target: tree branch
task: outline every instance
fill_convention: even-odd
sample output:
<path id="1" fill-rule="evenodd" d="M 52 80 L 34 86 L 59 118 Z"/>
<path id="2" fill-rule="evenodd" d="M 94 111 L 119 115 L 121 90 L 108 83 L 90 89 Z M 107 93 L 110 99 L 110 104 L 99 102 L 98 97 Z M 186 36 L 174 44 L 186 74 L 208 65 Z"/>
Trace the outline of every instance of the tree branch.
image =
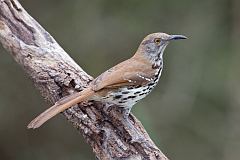
<path id="1" fill-rule="evenodd" d="M 49 101 L 52 104 L 61 98 L 76 91 L 81 91 L 93 78 L 83 71 L 56 42 L 49 33 L 44 30 L 22 7 L 17 0 L 1 0 L 0 5 L 0 40 L 3 46 L 24 69 L 33 81 L 35 85 L 40 91 L 43 97 Z M 107 109 L 104 104 L 93 101 L 77 105 L 63 112 L 64 115 L 81 134 L 83 135 L 87 142 L 92 148 L 98 159 L 152 159 L 167 160 L 164 154 L 156 147 L 139 121 L 131 114 L 130 117 L 131 121 L 140 134 L 145 138 L 144 143 L 129 143 L 133 135 L 128 132 L 126 124 L 121 122 L 122 115 L 116 106 Z"/>

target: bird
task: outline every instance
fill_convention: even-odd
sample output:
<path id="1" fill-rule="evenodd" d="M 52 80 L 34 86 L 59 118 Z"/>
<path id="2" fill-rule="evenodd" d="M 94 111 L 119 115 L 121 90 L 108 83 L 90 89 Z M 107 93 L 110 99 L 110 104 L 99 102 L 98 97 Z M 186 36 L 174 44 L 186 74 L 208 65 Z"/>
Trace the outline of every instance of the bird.
<path id="1" fill-rule="evenodd" d="M 157 84 L 160 78 L 163 67 L 163 54 L 166 47 L 171 40 L 187 39 L 187 37 L 183 35 L 172 35 L 160 32 L 156 32 L 148 35 L 143 39 L 134 55 L 130 58 L 120 63 L 109 69 L 101 74 L 90 83 L 86 88 L 79 92 L 76 92 L 68 96 L 64 97 L 58 101 L 51 107 L 46 110 L 34 119 L 28 124 L 27 128 L 35 129 L 40 127 L 42 125 L 47 121 L 59 113 L 77 104 L 82 102 L 91 100 L 103 102 L 107 104 L 116 105 L 123 109 L 123 117 L 128 123 L 128 116 L 130 112 L 132 107 L 140 100 L 147 96 L 153 89 Z M 130 129 L 132 128 L 130 125 Z"/>

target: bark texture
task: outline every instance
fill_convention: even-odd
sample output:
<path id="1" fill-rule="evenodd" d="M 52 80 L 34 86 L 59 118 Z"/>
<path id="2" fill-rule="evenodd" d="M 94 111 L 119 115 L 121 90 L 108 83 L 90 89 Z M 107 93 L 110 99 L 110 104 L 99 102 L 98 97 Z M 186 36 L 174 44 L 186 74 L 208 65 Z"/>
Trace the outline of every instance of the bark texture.
<path id="1" fill-rule="evenodd" d="M 33 81 L 35 85 L 40 91 L 43 97 L 52 104 L 64 96 L 83 89 L 93 78 L 81 69 L 58 44 L 49 33 L 44 30 L 24 9 L 17 0 L 0 0 L 0 40 L 3 46 L 24 69 Z M 129 134 L 126 124 L 121 123 L 122 116 L 120 111 L 115 107 L 108 108 L 102 103 L 92 101 L 74 106 L 63 113 L 67 119 L 84 137 L 89 145 L 92 147 L 93 151 L 98 159 L 108 160 L 113 159 L 150 159 L 166 160 L 168 159 L 157 147 L 150 138 L 140 122 L 131 114 L 130 117 L 131 121 L 135 127 L 142 135 L 145 138 L 144 143 L 130 143 L 132 135 Z"/>

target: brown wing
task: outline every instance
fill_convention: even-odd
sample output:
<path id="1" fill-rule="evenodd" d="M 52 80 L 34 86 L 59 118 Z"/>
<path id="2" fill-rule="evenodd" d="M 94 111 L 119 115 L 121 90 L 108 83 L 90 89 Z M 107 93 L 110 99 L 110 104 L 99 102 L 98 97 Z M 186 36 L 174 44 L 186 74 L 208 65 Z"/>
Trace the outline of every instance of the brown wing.
<path id="1" fill-rule="evenodd" d="M 156 71 L 152 69 L 150 64 L 149 64 L 143 60 L 142 60 L 131 58 L 117 65 L 103 73 L 99 76 L 91 83 L 92 87 L 93 90 L 96 91 L 100 90 L 104 88 L 114 88 L 125 85 L 142 85 L 148 83 L 153 77 Z"/>

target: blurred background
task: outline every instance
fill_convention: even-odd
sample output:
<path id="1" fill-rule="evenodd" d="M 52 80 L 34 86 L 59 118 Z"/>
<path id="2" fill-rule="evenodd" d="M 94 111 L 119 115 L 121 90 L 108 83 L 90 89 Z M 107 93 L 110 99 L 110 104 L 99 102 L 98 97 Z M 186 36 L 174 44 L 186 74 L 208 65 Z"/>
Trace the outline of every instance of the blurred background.
<path id="1" fill-rule="evenodd" d="M 94 77 L 114 65 L 132 56 L 144 36 L 150 33 L 159 31 L 174 34 L 183 34 L 189 37 L 188 40 L 172 42 L 166 49 L 164 57 L 165 65 L 159 85 L 145 100 L 139 102 L 132 111 L 141 121 L 154 141 L 170 159 L 175 160 L 235 160 L 240 158 L 240 78 L 240 46 L 239 42 L 240 34 L 240 0 L 167 0 L 149 0 L 145 1 L 133 0 L 124 1 L 110 0 L 95 0 L 91 1 L 85 0 L 74 1 L 58 0 L 20 0 L 23 6 L 60 44 L 83 69 Z M 1 56 L 0 63 L 0 160 L 50 160 L 54 159 L 63 160 L 86 160 L 95 159 L 91 149 L 77 132 L 60 114 L 40 129 L 33 131 L 27 130 L 26 126 L 31 119 L 49 106 L 40 95 L 22 69 L 17 65 L 9 54 L 1 46 L 0 51 Z"/>

